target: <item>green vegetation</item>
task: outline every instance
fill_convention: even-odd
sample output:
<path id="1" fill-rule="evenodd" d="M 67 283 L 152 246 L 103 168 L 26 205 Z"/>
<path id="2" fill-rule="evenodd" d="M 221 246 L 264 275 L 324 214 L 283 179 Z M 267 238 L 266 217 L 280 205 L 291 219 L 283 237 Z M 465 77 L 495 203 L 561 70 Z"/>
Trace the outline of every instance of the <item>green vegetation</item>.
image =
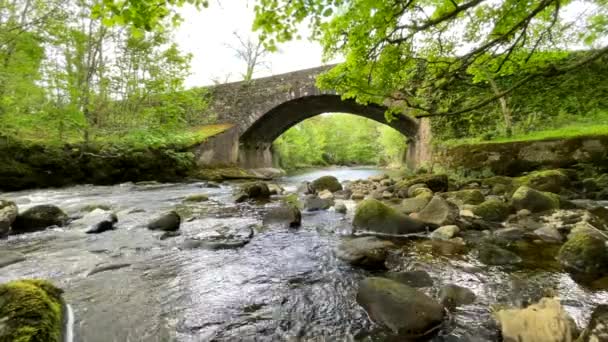
<path id="1" fill-rule="evenodd" d="M 0 318 L 3 322 L 0 331 L 0 341 L 31 342 L 61 342 L 63 320 L 62 318 L 63 302 L 61 295 L 63 291 L 46 281 L 33 279 L 14 281 L 0 285 Z"/>
<path id="2" fill-rule="evenodd" d="M 274 149 L 278 152 L 281 166 L 287 169 L 318 165 L 350 165 L 354 164 L 363 165 L 370 165 L 374 164 L 400 166 L 406 149 L 406 137 L 390 127 L 371 120 L 347 114 L 333 114 L 318 116 L 304 121 L 288 130 L 274 142 Z"/>
<path id="3" fill-rule="evenodd" d="M 214 130 L 184 131 L 188 127 L 206 125 L 215 122 L 212 115 L 204 114 L 210 99 L 205 89 L 184 90 L 183 83 L 189 72 L 191 56 L 180 52 L 168 31 L 160 28 L 146 32 L 135 28 L 107 27 L 107 20 L 92 17 L 94 10 L 101 2 L 93 0 L 45 1 L 27 0 L 23 1 L 0 1 L 0 133 L 10 139 L 59 146 L 66 144 L 120 144 L 137 148 L 187 144 L 207 137 Z"/>

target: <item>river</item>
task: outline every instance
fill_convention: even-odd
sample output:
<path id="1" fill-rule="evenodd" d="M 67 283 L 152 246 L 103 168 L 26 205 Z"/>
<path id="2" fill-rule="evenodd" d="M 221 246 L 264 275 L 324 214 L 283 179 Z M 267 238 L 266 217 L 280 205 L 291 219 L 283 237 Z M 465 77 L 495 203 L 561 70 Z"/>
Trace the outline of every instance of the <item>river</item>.
<path id="1" fill-rule="evenodd" d="M 66 227 L 12 237 L 7 241 L 0 241 L 0 249 L 16 251 L 26 254 L 26 260 L 0 269 L 0 282 L 23 278 L 48 278 L 65 290 L 65 298 L 74 310 L 74 341 L 309 341 L 385 341 L 385 332 L 373 324 L 355 300 L 358 281 L 373 273 L 349 266 L 335 257 L 333 251 L 343 235 L 350 234 L 354 202 L 346 201 L 350 211 L 345 217 L 330 210 L 303 214 L 302 228 L 261 227 L 261 215 L 274 204 L 234 204 L 232 198 L 235 184 L 225 183 L 219 188 L 201 188 L 202 183 L 136 185 L 128 183 L 114 186 L 77 186 L 60 189 L 26 191 L 0 194 L 0 197 L 16 201 L 22 211 L 33 205 L 48 203 L 57 205 L 71 215 L 77 215 L 84 205 L 109 204 L 118 214 L 117 230 L 89 236 L 80 228 Z M 471 256 L 448 257 L 433 253 L 409 252 L 398 261 L 398 268 L 426 270 L 434 280 L 434 286 L 422 289 L 435 298 L 442 284 L 454 283 L 472 289 L 478 297 L 474 304 L 460 307 L 434 341 L 494 341 L 498 338 L 491 317 L 491 305 L 518 303 L 534 297 L 545 287 L 555 288 L 568 311 L 580 326 L 584 326 L 592 308 L 606 298 L 606 291 L 589 291 L 573 282 L 568 275 L 551 266 L 510 268 L 484 266 Z M 254 238 L 247 245 L 237 249 L 215 250 L 183 248 L 184 239 L 203 235 L 223 225 L 230 227 L 256 225 Z M 144 225 L 150 218 L 178 205 L 191 218 L 182 224 L 182 236 L 160 241 L 158 233 L 147 230 Z M 313 170 L 280 180 L 287 189 L 294 189 L 299 182 L 334 173 L 341 181 L 364 178 L 383 171 L 369 168 L 353 169 Z M 206 193 L 211 201 L 182 205 L 185 196 Z M 88 275 L 92 269 L 103 264 L 122 264 L 121 268 Z"/>

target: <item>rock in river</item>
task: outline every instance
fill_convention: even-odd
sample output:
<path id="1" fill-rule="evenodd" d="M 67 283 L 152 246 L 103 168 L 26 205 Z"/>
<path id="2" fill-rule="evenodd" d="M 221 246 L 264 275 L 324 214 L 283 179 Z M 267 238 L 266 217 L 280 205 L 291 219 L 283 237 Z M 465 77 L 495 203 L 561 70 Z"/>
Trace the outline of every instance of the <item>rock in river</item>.
<path id="1" fill-rule="evenodd" d="M 434 224 L 439 226 L 450 225 L 454 223 L 458 217 L 459 213 L 458 207 L 454 204 L 444 199 L 439 196 L 434 196 L 428 204 L 418 213 L 417 212 L 416 218 L 422 221 Z"/>
<path id="2" fill-rule="evenodd" d="M 516 190 L 511 199 L 512 206 L 517 210 L 523 209 L 527 209 L 533 212 L 538 212 L 556 209 L 559 209 L 560 203 L 560 199 L 558 195 L 552 193 L 535 190 L 526 186 L 522 186 Z"/>
<path id="3" fill-rule="evenodd" d="M 270 190 L 267 184 L 263 182 L 253 182 L 255 183 L 244 184 L 240 189 L 238 193 L 235 198 L 235 202 L 239 203 L 250 199 L 257 200 L 268 200 L 270 197 Z"/>
<path id="4" fill-rule="evenodd" d="M 596 234 L 592 231 L 588 229 L 582 229 L 570 235 L 568 241 L 561 247 L 558 255 L 558 259 L 564 269 L 569 272 L 574 278 L 585 282 L 592 281 L 608 274 L 608 249 L 606 245 L 606 240 L 600 234 Z"/>
<path id="5" fill-rule="evenodd" d="M 109 230 L 113 230 L 115 225 L 118 220 L 116 214 L 110 211 L 99 209 L 95 209 L 81 218 L 71 223 L 70 226 L 79 226 L 87 228 L 86 234 L 96 234 L 104 232 Z"/>
<path id="6" fill-rule="evenodd" d="M 174 210 L 169 212 L 165 213 L 148 223 L 147 227 L 151 230 L 173 231 L 177 231 L 180 227 L 181 221 L 181 217 Z"/>
<path id="7" fill-rule="evenodd" d="M 513 253 L 498 246 L 488 243 L 484 243 L 478 247 L 478 256 L 480 261 L 487 265 L 507 265 L 518 264 L 523 260 L 519 256 Z"/>
<path id="8" fill-rule="evenodd" d="M 588 325 L 582 332 L 580 338 L 576 341 L 585 342 L 593 342 L 608 341 L 608 305 L 604 304 L 601 304 L 596 307 L 591 315 L 590 321 Z"/>
<path id="9" fill-rule="evenodd" d="M 273 208 L 268 211 L 265 215 L 263 219 L 263 224 L 284 224 L 289 227 L 299 227 L 301 224 L 301 213 L 298 207 L 293 204 L 289 203 L 284 203 L 278 207 Z"/>
<path id="10" fill-rule="evenodd" d="M 310 194 L 305 196 L 304 201 L 304 208 L 309 211 L 325 210 L 330 208 L 333 204 L 333 199 L 321 198 L 318 195 L 314 194 Z"/>
<path id="11" fill-rule="evenodd" d="M 344 241 L 337 247 L 335 253 L 338 258 L 347 262 L 353 265 L 372 268 L 383 268 L 389 250 L 394 247 L 393 243 L 389 241 L 379 239 L 375 237 L 367 236 Z"/>
<path id="12" fill-rule="evenodd" d="M 0 200 L 0 239 L 5 238 L 9 233 L 12 225 L 16 218 L 18 214 L 18 208 L 14 202 L 4 200 Z"/>
<path id="13" fill-rule="evenodd" d="M 539 303 L 531 305 L 524 309 L 511 309 L 501 310 L 496 313 L 496 318 L 500 326 L 503 341 L 544 342 L 564 342 L 573 341 L 573 333 L 576 329 L 574 322 L 561 305 L 557 299 L 551 298 L 542 298 Z"/>
<path id="14" fill-rule="evenodd" d="M 313 181 L 310 185 L 313 191 L 319 192 L 323 190 L 329 190 L 330 192 L 334 192 L 342 190 L 342 186 L 336 177 L 332 176 L 323 176 Z"/>
<path id="15" fill-rule="evenodd" d="M 182 249 L 206 249 L 210 250 L 233 249 L 245 246 L 254 237 L 254 232 L 251 225 L 239 226 L 228 226 L 219 224 L 213 231 L 207 232 L 195 237 L 186 239 L 182 245 Z"/>
<path id="16" fill-rule="evenodd" d="M 439 329 L 442 324 L 444 316 L 443 306 L 436 302 L 425 294 L 407 285 L 386 278 L 373 277 L 364 279 L 360 284 L 357 294 L 357 301 L 367 312 L 370 318 L 375 322 L 390 329 L 395 334 L 404 338 L 412 338 L 426 336 Z"/>
<path id="17" fill-rule="evenodd" d="M 414 233 L 426 231 L 429 225 L 425 223 L 407 216 L 388 206 L 377 200 L 371 199 L 367 199 L 358 204 L 353 222 L 354 229 L 394 235 Z"/>
<path id="18" fill-rule="evenodd" d="M 68 220 L 68 216 L 59 208 L 53 205 L 39 205 L 31 208 L 18 215 L 12 226 L 11 234 L 15 234 L 31 232 L 43 230 L 52 226 L 64 226 Z"/>
<path id="19" fill-rule="evenodd" d="M 477 297 L 475 295 L 470 289 L 453 284 L 449 284 L 442 287 L 440 293 L 440 300 L 442 304 L 446 307 L 450 308 L 454 308 L 461 305 L 467 305 L 473 303 Z"/>
<path id="20" fill-rule="evenodd" d="M 60 342 L 62 337 L 64 321 L 63 312 L 64 312 L 62 295 L 63 291 L 45 280 L 30 279 L 9 282 L 0 285 L 0 341 L 37 341 Z"/>

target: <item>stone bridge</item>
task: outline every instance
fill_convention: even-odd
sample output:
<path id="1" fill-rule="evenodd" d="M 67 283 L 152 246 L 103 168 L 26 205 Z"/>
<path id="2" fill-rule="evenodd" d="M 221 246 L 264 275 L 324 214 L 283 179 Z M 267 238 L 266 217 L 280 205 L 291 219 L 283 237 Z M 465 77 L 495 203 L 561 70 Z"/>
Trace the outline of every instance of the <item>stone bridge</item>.
<path id="1" fill-rule="evenodd" d="M 229 83 L 210 87 L 212 98 L 209 111 L 216 114 L 219 123 L 229 123 L 234 126 L 227 131 L 210 139 L 199 148 L 197 155 L 199 165 L 208 167 L 213 166 L 238 165 L 247 168 L 265 168 L 273 166 L 272 142 L 289 128 L 306 119 L 323 113 L 334 112 L 347 113 L 365 117 L 390 126 L 402 133 L 408 142 L 408 150 L 406 158 L 407 166 L 414 168 L 426 159 L 430 129 L 428 123 L 404 116 L 387 123 L 384 115 L 386 108 L 378 105 L 361 105 L 352 100 L 342 100 L 340 96 L 334 92 L 322 91 L 316 87 L 315 82 L 317 76 L 332 67 L 325 66 L 242 82 Z"/>

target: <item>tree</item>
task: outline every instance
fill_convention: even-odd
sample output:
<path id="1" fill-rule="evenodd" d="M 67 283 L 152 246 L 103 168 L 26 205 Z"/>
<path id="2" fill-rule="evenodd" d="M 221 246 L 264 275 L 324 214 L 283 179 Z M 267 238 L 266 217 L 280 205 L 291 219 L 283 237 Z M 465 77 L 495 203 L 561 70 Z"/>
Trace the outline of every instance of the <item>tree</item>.
<path id="1" fill-rule="evenodd" d="M 393 112 L 406 112 L 416 116 L 457 115 L 481 108 L 507 95 L 536 77 L 550 77 L 572 71 L 608 54 L 608 46 L 605 38 L 608 33 L 608 3 L 604 0 L 386 0 L 257 0 L 254 28 L 260 31 L 267 47 L 272 50 L 278 43 L 297 38 L 300 25 L 307 21 L 312 32 L 312 38 L 321 41 L 327 58 L 342 56 L 346 60 L 319 79 L 320 87 L 336 90 L 344 96 L 365 103 L 371 102 L 384 103 L 386 99 Z M 180 5 L 187 2 L 204 7 L 206 0 L 181 0 L 175 1 L 107 0 L 98 12 L 102 15 L 109 15 L 113 22 L 128 23 L 148 29 L 158 24 L 160 16 L 172 13 L 169 4 Z M 446 101 L 444 96 L 456 82 L 483 83 L 506 76 L 512 78 L 511 86 L 475 103 L 468 103 L 464 98 Z M 563 51 L 585 46 L 587 53 L 574 59 Z"/>
<path id="2" fill-rule="evenodd" d="M 269 68 L 269 64 L 265 59 L 270 51 L 266 49 L 261 40 L 248 37 L 243 37 L 236 32 L 232 32 L 238 42 L 238 44 L 230 46 L 234 51 L 237 58 L 245 63 L 246 67 L 245 71 L 242 75 L 244 81 L 248 81 L 252 80 L 255 71 L 257 71 L 259 67 Z"/>
<path id="3" fill-rule="evenodd" d="M 297 34 L 298 25 L 308 19 L 314 37 L 323 43 L 327 58 L 344 55 L 345 61 L 318 80 L 321 87 L 335 89 L 346 97 L 356 98 L 360 102 L 382 102 L 390 98 L 389 105 L 396 111 L 405 111 L 417 116 L 456 115 L 480 108 L 501 98 L 536 77 L 549 77 L 566 73 L 608 54 L 605 37 L 608 32 L 608 3 L 603 0 L 574 1 L 570 0 L 508 0 L 496 1 L 474 0 L 358 0 L 346 2 L 342 0 L 290 1 L 260 0 L 256 10 L 255 28 L 259 29 L 269 45 L 289 40 Z M 458 82 L 485 83 L 506 76 L 512 78 L 512 86 L 474 104 L 461 99 L 445 100 L 445 93 Z M 587 53 L 574 59 L 564 50 L 585 45 Z M 570 12 L 577 14 L 570 18 L 561 14 Z"/>

